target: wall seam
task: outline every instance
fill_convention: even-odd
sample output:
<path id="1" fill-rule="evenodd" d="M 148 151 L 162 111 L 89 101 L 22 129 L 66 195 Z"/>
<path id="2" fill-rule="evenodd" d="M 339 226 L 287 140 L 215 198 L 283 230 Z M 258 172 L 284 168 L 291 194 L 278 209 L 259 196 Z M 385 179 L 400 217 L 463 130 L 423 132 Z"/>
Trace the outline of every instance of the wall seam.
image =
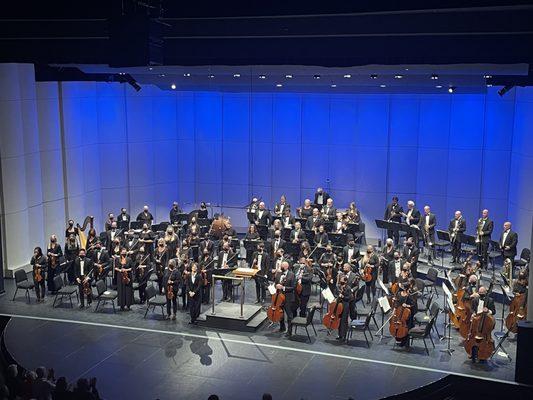
<path id="1" fill-rule="evenodd" d="M 124 117 L 126 144 L 126 172 L 127 192 L 127 196 L 128 210 L 130 210 L 130 215 L 133 215 L 133 211 L 131 207 L 131 195 L 130 172 L 130 161 L 129 152 L 130 146 L 128 130 L 128 114 L 127 105 L 126 86 L 124 85 L 122 86 L 123 92 L 123 99 L 125 118 Z"/>
<path id="2" fill-rule="evenodd" d="M 513 154 L 515 134 L 515 121 L 517 102 L 518 95 L 518 91 L 515 87 L 514 91 L 513 112 L 512 120 L 513 122 L 511 137 L 511 144 L 510 148 L 508 165 L 509 165 L 508 177 L 507 186 L 507 207 L 506 220 L 510 220 L 510 200 L 509 196 L 511 195 L 510 191 L 512 172 L 512 168 Z M 532 238 L 533 241 L 533 235 Z"/>
<path id="3" fill-rule="evenodd" d="M 484 183 L 485 156 L 485 141 L 486 129 L 486 110 L 487 104 L 486 93 L 483 97 L 483 128 L 481 148 L 481 160 L 480 183 L 479 187 L 478 208 L 478 216 L 480 211 L 485 208 L 485 205 L 482 206 L 483 195 Z"/>
<path id="4" fill-rule="evenodd" d="M 62 82 L 58 82 L 58 101 L 59 123 L 60 142 L 62 162 L 62 176 L 63 186 L 64 206 L 65 218 L 70 219 L 69 211 L 68 186 L 67 166 L 66 155 L 66 149 L 65 128 L 64 124 L 63 103 L 63 93 Z"/>

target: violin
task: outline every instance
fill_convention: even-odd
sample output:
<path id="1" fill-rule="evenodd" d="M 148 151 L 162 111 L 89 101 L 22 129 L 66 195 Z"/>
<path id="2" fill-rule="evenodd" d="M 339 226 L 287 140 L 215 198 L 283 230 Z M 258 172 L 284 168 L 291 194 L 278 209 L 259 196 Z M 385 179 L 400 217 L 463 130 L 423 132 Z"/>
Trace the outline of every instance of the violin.
<path id="1" fill-rule="evenodd" d="M 483 312 L 473 316 L 472 319 L 469 333 L 464 344 L 465 349 L 469 356 L 472 356 L 472 350 L 474 347 L 478 347 L 477 356 L 478 360 L 487 360 L 491 356 L 495 349 L 492 337 L 492 332 L 495 326 L 495 318 L 487 312 Z"/>
<path id="2" fill-rule="evenodd" d="M 90 282 L 88 279 L 84 278 L 83 283 L 83 292 L 85 296 L 90 296 L 88 295 L 92 294 L 92 290 L 91 287 Z"/>
<path id="3" fill-rule="evenodd" d="M 364 267 L 362 276 L 362 280 L 365 282 L 370 282 L 372 279 L 372 274 L 373 266 L 370 264 L 366 264 Z"/>
<path id="4" fill-rule="evenodd" d="M 267 316 L 269 320 L 275 323 L 282 320 L 284 315 L 283 306 L 285 302 L 285 295 L 279 290 L 277 290 L 276 294 L 272 295 L 271 304 L 267 310 Z"/>
<path id="5" fill-rule="evenodd" d="M 396 338 L 397 341 L 400 341 L 405 338 L 408 334 L 409 330 L 408 321 L 411 315 L 411 311 L 409 307 L 404 307 L 403 304 L 398 304 L 394 309 L 389 326 L 389 330 L 391 335 Z"/>
<path id="6" fill-rule="evenodd" d="M 41 265 L 40 264 L 36 264 L 35 273 L 34 277 L 35 281 L 39 283 L 40 282 L 43 280 L 42 271 Z"/>
<path id="7" fill-rule="evenodd" d="M 323 325 L 330 330 L 339 329 L 342 314 L 343 310 L 343 305 L 341 299 L 337 298 L 328 306 L 328 310 L 327 314 L 323 318 Z"/>
<path id="8" fill-rule="evenodd" d="M 508 330 L 514 333 L 518 333 L 518 329 L 517 322 L 524 320 L 527 316 L 527 298 L 526 293 L 521 293 L 515 295 L 510 305 L 510 310 L 505 320 L 505 324 Z"/>
<path id="9" fill-rule="evenodd" d="M 128 273 L 128 271 L 125 271 L 124 268 L 126 264 L 126 259 L 125 257 L 121 257 L 120 262 L 122 269 L 121 273 L 122 275 L 122 282 L 127 285 L 128 284 L 130 283 L 130 279 Z"/>
<path id="10" fill-rule="evenodd" d="M 167 285 L 167 289 L 166 294 L 167 299 L 172 300 L 174 297 L 174 290 L 173 283 L 172 283 L 169 278 L 169 281 Z"/>

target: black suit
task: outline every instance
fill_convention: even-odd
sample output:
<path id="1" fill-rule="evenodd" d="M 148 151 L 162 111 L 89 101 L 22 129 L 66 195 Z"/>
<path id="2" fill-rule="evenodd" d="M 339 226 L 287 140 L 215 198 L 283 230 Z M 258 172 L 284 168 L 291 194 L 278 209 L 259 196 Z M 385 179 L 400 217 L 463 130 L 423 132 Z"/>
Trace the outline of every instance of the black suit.
<path id="1" fill-rule="evenodd" d="M 271 244 L 272 254 L 275 255 L 276 251 L 284 248 L 285 242 L 283 239 L 279 238 L 275 238 L 269 243 Z"/>
<path id="2" fill-rule="evenodd" d="M 276 274 L 275 279 L 275 284 L 281 284 L 285 287 L 281 291 L 285 294 L 284 313 L 284 318 L 280 322 L 280 330 L 283 331 L 285 330 L 285 317 L 287 320 L 287 326 L 289 335 L 292 334 L 292 322 L 295 306 L 295 293 L 294 293 L 296 284 L 295 280 L 295 276 L 293 272 L 289 270 L 285 272 L 281 271 Z M 285 275 L 285 279 L 281 278 Z"/>
<path id="3" fill-rule="evenodd" d="M 307 306 L 311 294 L 311 290 L 313 274 L 313 270 L 308 270 L 305 265 L 300 264 L 301 272 L 299 269 L 297 272 L 300 277 L 300 283 L 302 287 L 302 290 L 299 297 L 299 317 L 307 317 Z M 295 311 L 293 315 L 296 314 L 296 308 Z"/>
<path id="4" fill-rule="evenodd" d="M 146 213 L 143 211 L 137 215 L 136 221 L 140 221 L 147 224 L 148 224 L 149 227 L 152 223 L 154 219 L 152 214 L 150 212 L 146 212 Z"/>
<path id="5" fill-rule="evenodd" d="M 232 292 L 231 293 L 232 284 L 231 280 L 225 279 L 222 282 L 223 296 L 223 300 L 228 300 L 231 298 Z M 226 266 L 231 269 L 236 263 L 236 257 L 234 257 L 234 253 L 231 249 L 227 252 L 226 259 Z M 224 264 L 223 261 L 225 252 L 222 250 L 218 253 L 217 268 L 219 269 L 223 268 Z"/>
<path id="6" fill-rule="evenodd" d="M 317 232 L 314 237 L 314 241 L 315 245 L 320 245 L 323 247 L 324 247 L 328 244 L 329 240 L 328 234 L 324 231 L 325 232 Z"/>
<path id="7" fill-rule="evenodd" d="M 399 203 L 391 203 L 387 205 L 384 215 L 384 220 L 387 221 L 396 222 L 401 223 L 402 219 L 401 213 L 403 212 L 403 207 L 400 206 Z M 399 231 L 387 230 L 387 238 L 393 238 L 396 245 L 399 243 Z"/>
<path id="8" fill-rule="evenodd" d="M 126 213 L 126 214 L 119 213 L 116 220 L 117 220 L 117 224 L 119 222 L 130 222 L 130 215 Z"/>
<path id="9" fill-rule="evenodd" d="M 510 229 L 504 243 L 503 241 L 504 231 L 500 236 L 499 244 L 502 250 L 503 258 L 509 258 L 513 263 L 517 253 L 518 234 Z M 509 250 L 504 248 L 509 247 Z"/>
<path id="10" fill-rule="evenodd" d="M 176 208 L 172 207 L 169 213 L 169 217 L 171 225 L 172 224 L 176 224 L 179 222 L 178 215 L 182 213 L 182 211 L 179 207 L 175 209 Z"/>
<path id="11" fill-rule="evenodd" d="M 308 230 L 312 230 L 314 228 L 318 228 L 318 226 L 323 224 L 323 221 L 321 217 L 320 216 L 314 217 L 315 216 L 310 216 L 307 220 L 305 228 Z"/>
<path id="12" fill-rule="evenodd" d="M 419 227 L 421 231 L 425 248 L 429 250 L 428 261 L 431 262 L 432 258 L 435 258 L 434 250 L 435 236 L 435 229 L 437 221 L 435 214 L 430 212 L 428 215 L 425 214 L 420 217 Z M 428 216 L 428 224 L 425 224 Z M 425 231 L 426 225 L 428 232 Z"/>
<path id="13" fill-rule="evenodd" d="M 291 242 L 297 239 L 298 242 L 300 242 L 306 239 L 306 235 L 304 230 L 302 229 L 301 229 L 297 232 L 295 229 L 291 231 L 290 238 Z"/>
<path id="14" fill-rule="evenodd" d="M 284 212 L 288 209 L 289 210 L 291 210 L 291 208 L 290 204 L 286 203 L 284 205 L 283 209 L 281 209 L 281 204 L 279 203 L 277 203 L 274 208 L 275 215 L 282 216 Z"/>
<path id="15" fill-rule="evenodd" d="M 409 217 L 405 217 L 405 222 L 412 226 L 413 228 L 412 232 L 408 232 L 407 236 L 405 237 L 413 237 L 415 246 L 418 247 L 419 245 L 419 229 L 417 229 L 420 222 L 421 213 L 416 209 L 414 207 L 411 212 L 410 219 Z M 408 209 L 406 214 L 410 213 Z"/>
<path id="16" fill-rule="evenodd" d="M 84 307 L 84 298 L 85 300 L 83 280 L 88 277 L 89 277 L 94 267 L 93 261 L 88 257 L 84 257 L 84 261 L 83 272 L 81 269 L 81 258 L 77 256 L 74 262 L 74 270 L 76 279 L 77 278 L 81 280 L 78 284 L 79 293 L 81 306 Z M 88 304 L 91 304 L 92 300 L 92 293 L 88 293 L 87 298 Z M 89 282 L 89 288 L 91 283 Z"/>
<path id="17" fill-rule="evenodd" d="M 90 257 L 94 264 L 99 264 L 103 267 L 102 273 L 105 274 L 105 272 L 109 267 L 110 256 L 108 251 L 104 247 L 99 252 L 94 249 L 89 252 L 86 256 Z M 96 282 L 100 278 L 99 269 L 97 265 L 95 265 L 93 272 L 93 276 Z"/>
<path id="18" fill-rule="evenodd" d="M 488 218 L 484 219 L 478 220 L 478 224 L 476 227 L 476 236 L 477 234 L 477 230 L 480 224 L 483 223 L 481 230 L 480 238 L 480 242 L 478 244 L 478 253 L 481 259 L 482 267 L 487 268 L 488 264 L 488 250 L 492 232 L 493 232 L 494 225 L 493 221 Z"/>
<path id="19" fill-rule="evenodd" d="M 388 268 L 388 279 L 391 284 L 396 282 L 400 276 L 400 273 L 403 268 L 404 263 L 403 259 L 398 260 L 399 262 L 399 267 L 398 276 L 396 276 L 396 260 L 392 259 L 389 263 Z"/>
<path id="20" fill-rule="evenodd" d="M 461 239 L 462 235 L 466 230 L 466 220 L 461 216 L 458 220 L 455 218 L 451 219 L 448 227 L 448 231 L 450 235 L 451 245 L 452 243 L 452 261 L 459 262 L 461 251 Z M 457 228 L 454 238 L 452 236 L 457 224 Z"/>
<path id="21" fill-rule="evenodd" d="M 357 260 L 360 256 L 358 249 L 355 246 L 351 248 L 347 244 L 343 249 L 343 263 L 349 263 L 353 266 L 352 267 L 355 265 Z M 352 249 L 353 251 L 351 257 L 349 255 L 349 250 Z"/>
<path id="22" fill-rule="evenodd" d="M 119 238 L 122 243 L 122 231 L 117 228 L 115 231 L 115 233 L 114 237 L 112 237 L 112 233 L 113 231 L 111 229 L 106 231 L 106 248 L 109 253 L 111 253 L 111 250 L 113 246 L 113 239 L 118 238 Z"/>
<path id="23" fill-rule="evenodd" d="M 272 219 L 271 215 L 269 211 L 265 209 L 261 211 L 261 210 L 258 209 L 255 215 L 255 222 L 259 225 L 261 225 L 270 226 Z"/>
<path id="24" fill-rule="evenodd" d="M 200 272 L 197 272 L 193 278 L 192 272 L 187 279 L 186 286 L 187 290 L 188 302 L 190 312 L 191 322 L 194 323 L 200 314 L 201 309 L 202 295 L 202 290 L 201 292 L 202 284 L 202 280 Z M 189 292 L 194 292 L 194 294 L 191 298 Z"/>
<path id="25" fill-rule="evenodd" d="M 258 275 L 262 276 L 254 279 L 256 286 L 256 298 L 257 302 L 264 301 L 266 297 L 266 290 L 262 280 L 261 277 L 266 277 L 270 266 L 270 258 L 266 250 L 260 253 L 257 251 L 252 254 L 252 266 L 259 269 Z M 259 264 L 259 257 L 261 255 L 261 259 Z"/>
<path id="26" fill-rule="evenodd" d="M 329 207 L 326 205 L 322 207 L 322 213 L 323 217 L 330 221 L 334 220 L 336 217 L 336 213 L 337 211 L 335 207 Z"/>
<path id="27" fill-rule="evenodd" d="M 321 206 L 325 206 L 327 202 L 327 201 L 330 197 L 329 194 L 324 191 L 322 193 L 322 204 L 320 204 L 318 203 L 320 194 L 317 192 L 315 192 L 314 199 L 314 205 L 321 209 Z"/>
<path id="28" fill-rule="evenodd" d="M 406 261 L 411 263 L 411 274 L 413 278 L 417 278 L 417 263 L 420 251 L 417 247 L 413 245 L 412 247 L 406 246 L 404 247 L 403 252 L 402 258 Z"/>

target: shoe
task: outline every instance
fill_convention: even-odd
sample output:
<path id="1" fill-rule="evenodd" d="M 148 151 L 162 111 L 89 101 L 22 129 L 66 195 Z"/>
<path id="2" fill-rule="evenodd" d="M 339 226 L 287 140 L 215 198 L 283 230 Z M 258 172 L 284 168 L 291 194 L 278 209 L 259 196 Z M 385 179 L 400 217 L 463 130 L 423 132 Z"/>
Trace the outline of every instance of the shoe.
<path id="1" fill-rule="evenodd" d="M 255 303 L 255 304 L 259 304 L 262 302 L 260 300 L 256 300 Z"/>
<path id="2" fill-rule="evenodd" d="M 84 307 L 84 306 L 82 303 L 80 306 L 79 304 L 79 309 L 83 309 Z"/>
<path id="3" fill-rule="evenodd" d="M 174 313 L 171 318 L 172 320 L 176 320 L 176 316 Z"/>
<path id="4" fill-rule="evenodd" d="M 283 333 L 287 330 L 284 329 L 281 329 L 281 327 L 278 331 L 279 333 Z"/>
<path id="5" fill-rule="evenodd" d="M 292 333 L 291 332 L 287 332 L 286 331 L 285 336 L 289 338 L 292 337 Z"/>

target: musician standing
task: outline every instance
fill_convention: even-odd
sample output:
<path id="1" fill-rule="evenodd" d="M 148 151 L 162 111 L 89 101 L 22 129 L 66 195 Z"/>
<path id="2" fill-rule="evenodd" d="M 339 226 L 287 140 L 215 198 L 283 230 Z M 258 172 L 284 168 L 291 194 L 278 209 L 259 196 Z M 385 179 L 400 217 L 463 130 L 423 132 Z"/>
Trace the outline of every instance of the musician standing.
<path id="1" fill-rule="evenodd" d="M 491 238 L 491 235 L 493 231 L 494 225 L 493 221 L 489 217 L 489 212 L 486 208 L 482 212 L 482 217 L 478 221 L 476 232 L 476 241 L 478 248 L 478 254 L 480 257 L 481 263 L 483 268 L 487 269 L 488 265 L 488 251 Z"/>
<path id="2" fill-rule="evenodd" d="M 259 243 L 257 247 L 257 251 L 253 253 L 251 267 L 258 270 L 258 276 L 254 277 L 256 289 L 256 304 L 264 302 L 266 297 L 266 292 L 265 287 L 263 283 L 263 279 L 267 276 L 270 263 L 270 258 L 266 251 L 264 251 L 264 243 Z"/>
<path id="3" fill-rule="evenodd" d="M 90 275 L 94 267 L 92 260 L 86 256 L 86 252 L 84 248 L 80 249 L 78 257 L 74 261 L 74 270 L 77 284 L 78 284 L 80 300 L 80 308 L 84 308 L 84 298 L 85 300 L 84 286 L 88 285 L 89 289 L 87 295 L 87 302 L 90 306 L 92 302 L 92 290 L 91 286 Z"/>
<path id="4" fill-rule="evenodd" d="M 359 252 L 355 247 L 355 241 L 353 237 L 354 236 L 350 236 L 347 244 L 343 249 L 343 263 L 349 263 L 352 267 L 353 268 L 357 265 L 359 256 Z"/>
<path id="5" fill-rule="evenodd" d="M 410 266 L 411 274 L 412 277 L 415 278 L 417 277 L 417 264 L 420 251 L 414 244 L 414 240 L 413 237 L 409 237 L 406 241 L 406 245 L 403 250 L 403 257 L 404 261 L 408 262 Z"/>
<path id="6" fill-rule="evenodd" d="M 154 219 L 153 215 L 149 212 L 149 209 L 147 205 L 145 205 L 142 212 L 138 214 L 136 220 L 139 221 L 143 222 L 143 224 L 146 224 L 150 227 Z"/>
<path id="7" fill-rule="evenodd" d="M 176 259 L 172 259 L 168 261 L 168 266 L 165 270 L 163 278 L 163 283 L 166 302 L 167 314 L 166 319 L 170 319 L 175 320 L 178 306 L 177 303 L 178 292 L 180 284 L 181 279 L 181 275 L 179 270 L 176 266 Z"/>
<path id="8" fill-rule="evenodd" d="M 301 258 L 299 264 L 299 268 L 296 274 L 296 283 L 301 285 L 301 292 L 299 295 L 299 316 L 305 318 L 307 315 L 307 306 L 311 293 L 311 289 L 313 274 L 313 265 L 312 260 L 308 260 L 304 258 Z"/>
<path id="9" fill-rule="evenodd" d="M 153 244 L 155 239 L 155 235 L 153 231 L 149 228 L 149 224 L 145 223 L 144 222 L 142 230 L 139 235 L 139 242 L 140 242 L 144 245 L 146 253 L 153 255 L 154 251 L 154 247 Z"/>
<path id="10" fill-rule="evenodd" d="M 146 296 L 145 293 L 148 281 L 153 270 L 150 268 L 151 262 L 151 258 L 150 254 L 146 254 L 143 246 L 141 246 L 135 258 L 134 267 L 135 273 L 135 277 L 138 283 L 138 290 L 139 294 L 140 304 L 144 304 L 146 300 Z"/>
<path id="11" fill-rule="evenodd" d="M 34 283 L 37 298 L 37 302 L 44 302 L 45 298 L 45 275 L 47 259 L 43 254 L 41 247 L 35 247 L 30 263 L 32 267 Z"/>
<path id="12" fill-rule="evenodd" d="M 205 277 L 206 283 L 205 281 L 202 287 L 202 302 L 205 304 L 209 304 L 210 300 L 210 291 L 212 282 L 212 278 L 214 266 L 214 260 L 211 253 L 205 247 L 199 258 L 199 265 L 200 271 Z"/>
<path id="13" fill-rule="evenodd" d="M 329 194 L 324 191 L 320 186 L 316 191 L 314 197 L 314 206 L 320 209 L 326 204 L 328 199 L 330 198 Z"/>
<path id="14" fill-rule="evenodd" d="M 514 264 L 514 260 L 517 254 L 518 234 L 514 231 L 511 230 L 511 222 L 508 221 L 504 223 L 502 234 L 501 232 L 499 243 L 502 251 L 503 259 L 510 259 L 513 266 Z"/>
<path id="15" fill-rule="evenodd" d="M 234 254 L 233 250 L 231 250 L 229 243 L 224 243 L 221 250 L 218 255 L 218 269 L 227 269 L 231 268 L 235 265 Z M 232 284 L 231 280 L 227 279 L 223 279 L 222 282 L 223 296 L 222 301 L 230 301 L 232 296 Z"/>
<path id="16" fill-rule="evenodd" d="M 428 253 L 428 261 L 429 265 L 433 265 L 433 261 L 435 258 L 435 251 L 434 247 L 435 239 L 435 227 L 437 222 L 436 217 L 431 211 L 430 206 L 426 205 L 424 208 L 424 216 L 420 220 L 420 230 L 422 231 L 424 247 Z"/>
<path id="17" fill-rule="evenodd" d="M 293 243 L 299 243 L 305 240 L 306 238 L 305 232 L 301 229 L 301 225 L 300 221 L 296 221 L 294 224 L 294 228 L 291 232 L 290 237 L 290 241 Z"/>
<path id="18" fill-rule="evenodd" d="M 395 250 L 394 243 L 393 239 L 387 237 L 386 243 L 382 250 L 382 255 L 380 261 L 382 272 L 383 279 L 382 280 L 386 285 L 389 281 L 389 266 L 394 257 Z"/>
<path id="19" fill-rule="evenodd" d="M 108 230 L 106 230 L 106 245 L 107 249 L 110 254 L 112 253 L 112 249 L 115 239 L 120 239 L 120 233 L 118 229 L 117 228 L 117 223 L 116 221 L 112 221 Z"/>
<path id="20" fill-rule="evenodd" d="M 353 294 L 351 289 L 347 283 L 347 278 L 342 275 L 339 281 L 338 292 L 338 297 L 337 301 L 341 301 L 343 306 L 342 312 L 341 314 L 337 340 L 345 341 L 347 336 L 348 330 L 348 319 L 350 315 L 350 305 L 353 301 Z"/>
<path id="21" fill-rule="evenodd" d="M 255 221 L 256 225 L 260 225 L 269 226 L 271 223 L 272 218 L 270 213 L 265 207 L 265 203 L 260 201 L 258 209 L 255 215 Z"/>
<path id="22" fill-rule="evenodd" d="M 170 223 L 173 225 L 175 225 L 179 224 L 179 214 L 183 213 L 177 202 L 173 202 L 173 204 L 169 214 Z"/>
<path id="23" fill-rule="evenodd" d="M 295 280 L 295 276 L 293 272 L 289 270 L 289 264 L 286 260 L 281 263 L 281 271 L 277 272 L 275 276 L 275 288 L 283 292 L 285 296 L 284 311 L 284 316 L 280 322 L 280 332 L 284 332 L 286 329 L 285 318 L 287 322 L 287 335 L 288 337 L 292 336 L 292 322 L 295 305 L 295 297 L 294 292 L 296 284 Z"/>
<path id="24" fill-rule="evenodd" d="M 403 207 L 399 204 L 399 200 L 397 196 L 392 196 L 392 203 L 388 204 L 385 211 L 384 220 L 392 222 L 396 222 L 400 223 L 402 220 Z M 396 245 L 399 243 L 399 231 L 387 230 L 387 238 L 393 238 Z"/>
<path id="25" fill-rule="evenodd" d="M 278 250 L 279 249 L 284 248 L 285 244 L 285 242 L 281 237 L 281 231 L 277 229 L 274 233 L 274 237 L 271 243 L 272 254 L 274 255 Z"/>
<path id="26" fill-rule="evenodd" d="M 71 233 L 64 247 L 64 252 L 66 267 L 63 271 L 64 273 L 64 281 L 70 284 L 74 284 L 75 274 L 73 265 L 75 260 L 78 255 L 80 250 L 75 234 Z"/>
<path id="27" fill-rule="evenodd" d="M 122 207 L 124 208 L 121 208 L 121 212 L 118 217 L 118 220 L 119 222 L 128 223 L 130 222 L 130 216 L 127 212 L 126 208 Z"/>
<path id="28" fill-rule="evenodd" d="M 405 223 L 414 229 L 410 232 L 408 232 L 408 236 L 414 238 L 414 243 L 416 247 L 418 247 L 419 239 L 418 234 L 420 219 L 421 216 L 419 211 L 415 208 L 415 203 L 410 199 L 407 203 L 408 210 L 406 214 L 404 214 L 405 218 Z"/>
<path id="29" fill-rule="evenodd" d="M 201 311 L 202 295 L 202 279 L 198 269 L 197 263 L 192 263 L 190 276 L 187 280 L 187 286 L 188 300 L 190 315 L 191 319 L 189 323 L 192 324 L 196 324 L 196 321 L 199 316 Z"/>
<path id="30" fill-rule="evenodd" d="M 155 272 L 157 277 L 158 286 L 159 294 L 163 294 L 163 281 L 164 271 L 166 270 L 171 254 L 169 254 L 166 244 L 163 238 L 160 238 L 157 243 L 157 248 L 154 253 Z M 146 251 L 146 245 L 145 248 Z"/>
<path id="31" fill-rule="evenodd" d="M 112 227 L 112 223 L 115 222 L 116 222 L 115 217 L 113 213 L 108 213 L 108 216 L 105 222 L 105 231 L 109 231 Z"/>
<path id="32" fill-rule="evenodd" d="M 461 240 L 462 236 L 466 230 L 466 221 L 462 215 L 461 211 L 457 210 L 455 213 L 454 217 L 450 222 L 448 227 L 448 231 L 450 235 L 452 258 L 452 263 L 460 263 L 461 247 Z"/>
<path id="33" fill-rule="evenodd" d="M 50 242 L 47 248 L 47 258 L 48 262 L 47 269 L 47 288 L 49 292 L 55 292 L 54 281 L 55 276 L 59 270 L 60 260 L 63 255 L 61 247 L 57 242 L 57 235 L 50 235 Z"/>
<path id="34" fill-rule="evenodd" d="M 127 250 L 123 247 L 120 252 L 120 257 L 114 259 L 114 267 L 117 278 L 117 291 L 118 293 L 117 302 L 123 312 L 126 306 L 128 311 L 133 302 L 132 273 L 132 261 L 127 255 Z"/>
<path id="35" fill-rule="evenodd" d="M 373 246 L 369 245 L 366 250 L 365 254 L 361 260 L 361 268 L 363 271 L 367 268 L 371 268 L 371 279 L 365 282 L 365 291 L 367 299 L 367 304 L 371 304 L 371 299 L 370 295 L 372 292 L 372 300 L 376 294 L 376 282 L 378 274 L 379 266 L 379 259 L 375 253 Z"/>
<path id="36" fill-rule="evenodd" d="M 400 254 L 397 250 L 396 252 L 395 250 L 393 258 L 389 263 L 388 272 L 389 276 L 388 280 L 390 284 L 392 284 L 398 282 L 400 278 L 401 274 L 401 272 L 404 268 L 404 260 L 401 259 Z"/>

